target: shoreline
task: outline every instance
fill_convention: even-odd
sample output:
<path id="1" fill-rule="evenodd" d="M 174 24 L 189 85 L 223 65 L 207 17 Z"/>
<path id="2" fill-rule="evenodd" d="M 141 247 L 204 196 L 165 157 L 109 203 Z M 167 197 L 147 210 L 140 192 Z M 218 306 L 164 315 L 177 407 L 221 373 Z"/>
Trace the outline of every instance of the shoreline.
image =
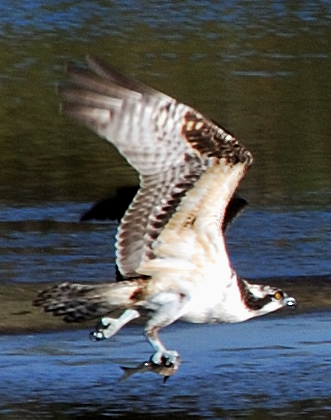
<path id="1" fill-rule="evenodd" d="M 54 317 L 49 314 L 42 312 L 40 308 L 33 307 L 31 303 L 38 291 L 45 288 L 49 287 L 54 283 L 15 283 L 8 282 L 0 284 L 0 333 L 7 334 L 40 333 L 70 330 L 84 329 L 95 326 L 95 320 L 82 323 L 64 323 L 61 318 Z M 248 281 L 264 284 L 268 284 L 282 289 L 289 295 L 295 297 L 298 303 L 298 307 L 292 313 L 298 313 L 331 310 L 331 275 L 324 275 L 320 276 L 304 276 L 284 278 L 285 277 L 258 279 L 248 279 Z M 284 311 L 278 311 L 274 315 L 285 316 Z"/>

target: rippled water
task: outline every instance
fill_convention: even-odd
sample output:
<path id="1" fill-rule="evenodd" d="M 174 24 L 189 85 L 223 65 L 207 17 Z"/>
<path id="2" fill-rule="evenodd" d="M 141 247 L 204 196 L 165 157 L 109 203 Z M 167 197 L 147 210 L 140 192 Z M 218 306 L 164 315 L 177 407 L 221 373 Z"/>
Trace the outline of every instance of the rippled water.
<path id="1" fill-rule="evenodd" d="M 33 413 L 54 418 L 96 418 L 124 416 L 134 418 L 140 414 L 146 418 L 155 418 L 159 415 L 175 416 L 180 414 L 185 418 L 255 418 L 254 413 L 263 412 L 266 419 L 280 416 L 291 417 L 295 407 L 296 418 L 313 418 L 319 411 L 325 419 L 330 413 L 329 397 L 331 392 L 331 367 L 329 323 L 330 313 L 306 315 L 253 320 L 242 324 L 211 326 L 176 324 L 166 329 L 162 335 L 167 344 L 178 349 L 182 357 L 182 364 L 178 373 L 163 384 L 160 377 L 150 372 L 132 377 L 123 382 L 118 381 L 121 376 L 120 365 L 130 365 L 149 358 L 150 350 L 139 334 L 138 327 L 130 327 L 108 342 L 91 343 L 87 338 L 88 331 L 38 335 L 1 336 L 0 341 L 1 356 L 0 369 L 2 382 L 0 412 L 4 419 L 33 417 Z"/>
<path id="2" fill-rule="evenodd" d="M 90 201 L 99 199 L 119 185 L 131 185 L 137 182 L 136 175 L 108 145 L 74 123 L 66 121 L 58 112 L 59 102 L 54 86 L 67 80 L 62 70 L 68 61 L 82 62 L 86 53 L 102 57 L 123 71 L 195 107 L 217 121 L 244 142 L 255 158 L 255 163 L 242 187 L 245 196 L 254 206 L 277 205 L 329 206 L 331 170 L 329 159 L 331 152 L 330 140 L 331 86 L 329 74 L 331 48 L 330 19 L 330 3 L 320 1 L 298 2 L 270 1 L 222 1 L 217 3 L 209 1 L 177 2 L 127 2 L 81 1 L 78 6 L 74 1 L 50 2 L 27 0 L 22 2 L 5 1 L 0 4 L 0 31 L 2 35 L 0 46 L 0 80 L 2 99 L 0 104 L 1 132 L 0 141 L 2 170 L 1 197 L 8 202 L 63 201 Z"/>
<path id="3" fill-rule="evenodd" d="M 27 282 L 50 282 L 66 280 L 77 281 L 99 281 L 114 278 L 114 239 L 117 225 L 113 223 L 91 222 L 79 223 L 79 218 L 90 205 L 69 203 L 64 205 L 44 203 L 42 207 L 0 207 L 0 271 L 2 281 Z M 243 276 L 249 278 L 311 276 L 331 274 L 331 262 L 327 250 L 331 248 L 331 213 L 327 211 L 285 211 L 278 209 L 261 210 L 247 209 L 231 226 L 227 235 L 228 248 L 233 266 Z"/>
<path id="4" fill-rule="evenodd" d="M 92 201 L 101 199 L 122 185 L 136 185 L 137 176 L 106 143 L 58 114 L 59 101 L 54 90 L 56 83 L 64 81 L 63 66 L 70 60 L 81 62 L 86 54 L 101 56 L 120 69 L 195 107 L 229 129 L 253 152 L 255 162 L 241 186 L 241 193 L 251 204 L 228 231 L 228 247 L 234 267 L 244 278 L 281 277 L 294 281 L 299 276 L 330 276 L 331 184 L 331 77 L 331 4 L 326 1 L 199 1 L 181 2 L 85 1 L 3 0 L 0 5 L 0 151 L 0 282 L 21 288 L 31 282 L 87 281 L 96 282 L 113 277 L 115 224 L 77 222 Z M 179 372 L 164 385 L 158 376 L 147 373 L 119 383 L 120 365 L 148 360 L 150 352 L 138 326 L 128 327 L 110 342 L 90 343 L 86 331 L 26 335 L 0 335 L 0 417 L 6 420 L 45 418 L 56 419 L 95 419 L 107 417 L 136 419 L 173 418 L 271 419 L 276 418 L 330 419 L 330 312 L 303 314 L 283 311 L 280 315 L 236 325 L 213 326 L 173 325 L 163 332 L 164 341 L 180 351 L 183 361 Z M 6 294 L 1 306 L 8 307 Z"/>
<path id="5" fill-rule="evenodd" d="M 143 337 L 141 326 L 130 326 L 109 342 L 93 343 L 88 339 L 88 331 L 26 335 L 0 335 L 0 375 L 4 386 L 0 392 L 0 414 L 4 419 L 35 418 L 36 414 L 49 418 L 101 418 L 105 416 L 135 418 L 158 418 L 161 407 L 165 415 L 183 418 L 258 418 L 261 414 L 264 418 L 306 416 L 326 418 L 330 415 L 329 397 L 331 393 L 330 312 L 304 314 L 283 310 L 280 317 L 273 315 L 241 324 L 213 326 L 176 324 L 164 330 L 162 336 L 169 347 L 178 349 L 182 357 L 182 364 L 178 373 L 163 386 L 160 376 L 150 373 L 134 376 L 123 382 L 117 382 L 121 376 L 120 365 L 134 366 L 150 358 L 151 349 Z M 2 280 L 18 284 L 23 282 L 98 281 L 114 277 L 114 236 L 116 227 L 114 223 L 80 223 L 76 221 L 88 205 L 71 203 L 64 205 L 45 205 L 41 207 L 4 207 L 0 212 L 0 271 Z M 235 268 L 247 277 L 284 276 L 289 279 L 295 275 L 319 275 L 330 272 L 330 261 L 323 248 L 330 243 L 330 215 L 326 212 L 279 212 L 249 210 L 234 223 L 227 235 L 231 258 Z"/>

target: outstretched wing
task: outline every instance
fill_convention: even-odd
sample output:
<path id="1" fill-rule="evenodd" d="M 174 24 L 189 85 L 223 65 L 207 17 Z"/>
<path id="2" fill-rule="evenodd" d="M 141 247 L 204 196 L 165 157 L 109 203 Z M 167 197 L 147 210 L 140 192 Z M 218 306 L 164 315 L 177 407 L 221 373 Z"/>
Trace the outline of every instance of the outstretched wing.
<path id="1" fill-rule="evenodd" d="M 139 276 L 137 270 L 142 263 L 155 258 L 153 245 L 180 205 L 187 194 L 214 167 L 231 168 L 240 163 L 244 169 L 252 162 L 251 154 L 229 133 L 191 108 L 178 102 L 174 99 L 139 82 L 124 76 L 95 59 L 88 56 L 87 60 L 90 70 L 69 66 L 68 71 L 75 85 L 61 88 L 60 93 L 64 100 L 62 109 L 65 114 L 79 121 L 112 143 L 127 160 L 140 174 L 140 188 L 121 221 L 117 235 L 117 264 L 122 275 L 129 278 Z M 244 171 L 241 170 L 223 205 L 224 211 Z M 221 221 L 225 218 L 222 212 Z"/>

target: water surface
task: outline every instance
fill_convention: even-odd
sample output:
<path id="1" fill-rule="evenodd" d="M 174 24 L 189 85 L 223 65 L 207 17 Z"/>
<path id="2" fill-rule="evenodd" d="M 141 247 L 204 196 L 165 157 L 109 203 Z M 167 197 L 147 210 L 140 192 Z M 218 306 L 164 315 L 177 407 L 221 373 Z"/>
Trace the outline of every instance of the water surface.
<path id="1" fill-rule="evenodd" d="M 136 183 L 136 175 L 104 141 L 97 140 L 96 136 L 68 121 L 58 114 L 59 100 L 55 93 L 55 84 L 66 81 L 62 70 L 68 61 L 82 62 L 86 54 L 93 54 L 101 57 L 128 74 L 136 77 L 168 93 L 206 113 L 241 139 L 254 155 L 255 163 L 241 189 L 253 206 L 294 204 L 330 206 L 330 162 L 331 144 L 329 140 L 331 104 L 330 63 L 330 6 L 328 2 L 316 1 L 303 2 L 223 1 L 217 3 L 208 1 L 181 2 L 125 2 L 83 1 L 78 4 L 71 1 L 49 2 L 25 0 L 23 8 L 14 1 L 2 1 L 0 17 L 0 81 L 2 96 L 0 107 L 1 128 L 0 135 L 2 180 L 0 189 L 2 200 L 13 202 L 49 200 L 93 201 L 114 190 L 115 186 Z"/>
<path id="2" fill-rule="evenodd" d="M 90 343 L 86 330 L 41 334 L 0 335 L 0 375 L 3 385 L 0 392 L 0 415 L 4 420 L 46 418 L 56 419 L 139 418 L 219 418 L 262 419 L 285 418 L 326 419 L 330 417 L 330 313 L 321 311 L 330 294 L 330 284 L 331 116 L 331 4 L 326 1 L 197 1 L 183 2 L 83 1 L 3 0 L 0 5 L 0 165 L 0 271 L 1 321 L 8 330 L 30 331 L 45 321 L 18 329 L 17 318 L 36 320 L 28 303 L 30 286 L 61 281 L 102 282 L 113 277 L 115 224 L 93 223 L 79 224 L 79 217 L 93 202 L 109 195 L 120 185 L 136 185 L 137 175 L 106 142 L 61 116 L 55 86 L 67 80 L 62 70 L 68 61 L 82 62 L 86 53 L 102 57 L 123 71 L 191 105 L 217 121 L 237 136 L 252 151 L 255 162 L 239 190 L 251 205 L 229 230 L 227 237 L 229 252 L 235 269 L 244 277 L 260 279 L 273 277 L 297 288 L 305 302 L 314 301 L 313 312 L 283 313 L 243 324 L 212 327 L 176 324 L 164 331 L 163 337 L 170 346 L 176 346 L 184 359 L 180 370 L 165 386 L 157 375 L 145 374 L 121 383 L 119 365 L 147 360 L 151 352 L 138 326 L 129 327 L 110 342 Z"/>
<path id="3" fill-rule="evenodd" d="M 7 206 L 0 207 L 0 265 L 1 281 L 27 282 L 82 281 L 103 281 L 114 278 L 114 240 L 117 226 L 116 222 L 79 222 L 80 216 L 90 207 L 92 203 L 43 203 L 42 206 L 15 207 Z M 288 211 L 280 208 L 248 209 L 230 226 L 227 236 L 228 249 L 234 267 L 243 277 L 252 278 L 285 277 L 327 275 L 331 274 L 331 262 L 327 250 L 331 248 L 331 211 L 312 210 Z"/>
<path id="4" fill-rule="evenodd" d="M 140 418 L 174 417 L 207 419 L 212 418 L 236 419 L 265 418 L 326 418 L 330 417 L 331 367 L 329 321 L 330 313 L 309 315 L 261 318 L 240 324 L 212 326 L 176 324 L 165 330 L 162 336 L 169 347 L 180 351 L 182 358 L 180 370 L 163 385 L 160 376 L 150 373 L 134 376 L 123 382 L 118 382 L 121 375 L 120 365 L 131 365 L 149 358 L 150 348 L 141 337 L 138 327 L 129 327 L 110 341 L 92 343 L 87 339 L 88 331 L 39 335 L 0 336 L 0 348 L 3 356 L 0 360 L 1 379 L 7 385 L 0 390 L 0 412 L 3 419 L 22 418 L 33 418 L 33 413 L 48 418 Z"/>

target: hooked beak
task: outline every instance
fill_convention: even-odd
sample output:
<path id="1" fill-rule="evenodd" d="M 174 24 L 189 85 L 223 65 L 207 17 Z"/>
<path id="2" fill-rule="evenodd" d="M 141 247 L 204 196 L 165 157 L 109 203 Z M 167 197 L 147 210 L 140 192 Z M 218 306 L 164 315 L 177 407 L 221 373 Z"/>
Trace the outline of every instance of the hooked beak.
<path id="1" fill-rule="evenodd" d="M 296 300 L 292 297 L 285 297 L 284 300 L 284 306 L 291 307 L 295 308 L 297 305 L 297 304 Z"/>

